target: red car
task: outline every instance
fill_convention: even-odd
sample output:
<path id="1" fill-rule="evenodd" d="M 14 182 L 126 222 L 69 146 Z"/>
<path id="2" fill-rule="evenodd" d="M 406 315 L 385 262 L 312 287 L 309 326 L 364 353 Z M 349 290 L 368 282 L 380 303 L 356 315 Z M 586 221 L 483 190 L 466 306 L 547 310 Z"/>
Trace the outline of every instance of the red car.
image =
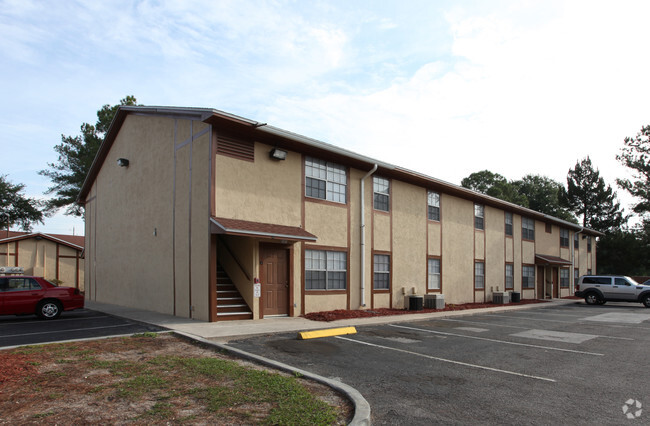
<path id="1" fill-rule="evenodd" d="M 59 317 L 63 311 L 84 308 L 84 297 L 77 288 L 65 287 L 60 287 L 40 277 L 26 276 L 0 276 L 0 315 L 36 314 L 43 319 L 54 319 Z"/>

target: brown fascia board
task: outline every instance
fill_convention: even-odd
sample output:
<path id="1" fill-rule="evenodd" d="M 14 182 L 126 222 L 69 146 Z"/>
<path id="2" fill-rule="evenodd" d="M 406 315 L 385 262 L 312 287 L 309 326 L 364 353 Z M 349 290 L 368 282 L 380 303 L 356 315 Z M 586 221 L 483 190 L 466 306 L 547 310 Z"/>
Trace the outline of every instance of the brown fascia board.
<path id="1" fill-rule="evenodd" d="M 81 251 L 85 248 L 59 237 L 43 233 L 37 232 L 35 233 L 23 233 L 25 234 L 2 239 L 0 239 L 0 244 L 8 243 L 16 241 L 20 241 L 39 237 L 48 240 L 74 249 L 78 251 Z"/>
<path id="2" fill-rule="evenodd" d="M 128 114 L 167 116 L 177 118 L 197 118 L 213 126 L 218 132 L 235 133 L 250 137 L 257 141 L 281 148 L 329 160 L 362 170 L 370 170 L 376 163 L 378 167 L 376 174 L 400 180 L 476 202 L 547 222 L 551 222 L 567 228 L 598 236 L 605 235 L 597 231 L 584 228 L 580 225 L 557 218 L 492 197 L 413 171 L 373 159 L 343 148 L 301 135 L 219 110 L 204 108 L 145 106 L 120 106 L 94 161 L 77 200 L 83 203 L 95 179 L 120 128 Z"/>

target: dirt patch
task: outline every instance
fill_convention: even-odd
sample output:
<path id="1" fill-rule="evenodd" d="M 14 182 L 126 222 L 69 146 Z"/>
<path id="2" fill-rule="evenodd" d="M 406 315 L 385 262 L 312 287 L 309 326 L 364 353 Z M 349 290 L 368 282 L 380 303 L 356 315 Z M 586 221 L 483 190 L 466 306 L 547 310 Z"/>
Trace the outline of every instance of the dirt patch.
<path id="1" fill-rule="evenodd" d="M 369 310 L 340 310 L 316 312 L 304 315 L 305 318 L 315 321 L 324 321 L 328 322 L 337 320 L 346 319 L 370 317 L 394 315 L 400 315 L 454 311 L 473 309 L 497 307 L 503 307 L 503 304 L 485 303 L 468 303 L 464 304 L 447 304 L 444 309 L 424 309 L 416 311 L 401 309 L 395 309 L 381 308 Z M 523 299 L 519 302 L 508 305 L 519 305 L 539 303 L 544 303 L 547 301 L 535 299 Z"/>
<path id="2" fill-rule="evenodd" d="M 327 386 L 277 371 L 193 344 L 169 334 L 162 334 L 58 344 L 24 347 L 0 352 L 0 424 L 162 424 L 166 423 L 209 424 L 347 424 L 354 414 L 352 406 L 347 399 Z M 300 406 L 308 407 L 309 413 L 295 412 Z"/>

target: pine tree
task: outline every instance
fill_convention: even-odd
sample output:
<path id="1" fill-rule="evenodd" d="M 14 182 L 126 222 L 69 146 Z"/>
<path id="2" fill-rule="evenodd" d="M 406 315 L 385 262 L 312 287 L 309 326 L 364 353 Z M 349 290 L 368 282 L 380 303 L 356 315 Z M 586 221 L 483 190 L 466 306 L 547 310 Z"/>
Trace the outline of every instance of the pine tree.
<path id="1" fill-rule="evenodd" d="M 606 185 L 598 170 L 594 168 L 589 156 L 576 163 L 575 167 L 569 170 L 567 177 L 567 188 L 566 199 L 569 207 L 582 221 L 582 226 L 602 232 L 612 232 L 619 229 L 627 221 L 623 216 L 616 194 L 610 186 Z"/>
<path id="2" fill-rule="evenodd" d="M 641 131 L 633 138 L 628 136 L 624 140 L 624 146 L 619 154 L 616 158 L 628 168 L 633 169 L 634 181 L 627 179 L 617 179 L 617 184 L 634 196 L 641 200 L 634 207 L 635 213 L 644 214 L 650 212 L 650 125 L 641 128 Z"/>

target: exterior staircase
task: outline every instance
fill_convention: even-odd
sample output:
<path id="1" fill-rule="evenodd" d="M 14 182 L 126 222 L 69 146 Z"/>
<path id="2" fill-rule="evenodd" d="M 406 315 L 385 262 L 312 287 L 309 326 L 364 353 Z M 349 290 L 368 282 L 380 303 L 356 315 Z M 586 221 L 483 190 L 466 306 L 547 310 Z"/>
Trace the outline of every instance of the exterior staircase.
<path id="1" fill-rule="evenodd" d="M 222 267 L 218 263 L 217 268 L 217 321 L 222 321 L 246 319 L 253 319 L 253 314 L 249 307 L 228 275 Z"/>

